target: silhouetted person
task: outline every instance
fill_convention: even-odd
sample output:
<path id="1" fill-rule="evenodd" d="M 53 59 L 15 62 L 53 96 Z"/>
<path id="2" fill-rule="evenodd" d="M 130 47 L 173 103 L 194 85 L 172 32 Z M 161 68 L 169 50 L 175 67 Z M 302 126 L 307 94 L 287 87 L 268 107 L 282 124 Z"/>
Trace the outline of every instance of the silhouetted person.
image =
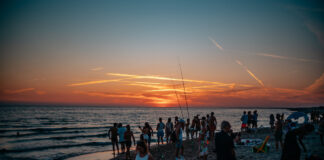
<path id="1" fill-rule="evenodd" d="M 113 127 L 110 128 L 108 132 L 108 136 L 111 141 L 113 148 L 113 152 L 115 155 L 115 144 L 117 148 L 117 153 L 119 154 L 118 138 L 118 136 L 117 138 L 118 134 L 117 123 L 115 123 L 114 122 Z"/>
<path id="2" fill-rule="evenodd" d="M 176 159 L 183 159 L 183 149 L 184 151 L 183 142 L 183 135 L 182 137 L 185 121 L 182 119 L 180 119 L 180 120 L 175 127 L 176 139 L 176 144 L 175 142 L 176 150 Z M 179 155 L 180 152 L 180 157 Z"/>
<path id="3" fill-rule="evenodd" d="M 171 122 L 171 118 L 168 118 L 168 120 L 166 124 L 165 130 L 166 136 L 166 140 L 168 144 L 169 142 L 169 140 L 171 139 L 169 139 L 173 130 L 173 123 Z"/>
<path id="4" fill-rule="evenodd" d="M 119 142 L 121 146 L 122 153 L 125 153 L 125 144 L 124 133 L 126 132 L 126 128 L 122 126 L 122 123 L 119 123 L 118 128 L 119 126 L 118 130 Z"/>
<path id="5" fill-rule="evenodd" d="M 273 114 L 271 114 L 270 117 L 270 122 L 269 123 L 272 130 L 274 127 L 274 125 L 275 119 Z"/>
<path id="6" fill-rule="evenodd" d="M 248 115 L 246 115 L 246 111 L 244 111 L 242 116 L 241 119 L 242 122 L 241 127 L 241 131 L 246 131 L 248 120 Z"/>
<path id="7" fill-rule="evenodd" d="M 279 143 L 282 149 L 283 146 L 282 139 L 283 130 L 282 132 L 283 124 L 283 120 L 282 122 L 280 114 L 277 114 L 276 117 L 277 120 L 275 124 L 275 133 L 274 131 L 275 141 L 276 149 L 277 151 L 279 147 Z"/>
<path id="8" fill-rule="evenodd" d="M 163 145 L 163 141 L 164 133 L 165 125 L 162 121 L 162 118 L 159 118 L 159 123 L 158 123 L 156 128 L 157 132 L 158 144 L 159 146 L 160 142 L 160 140 Z"/>
<path id="9" fill-rule="evenodd" d="M 257 124 L 258 114 L 256 109 L 253 113 L 252 120 L 252 128 L 257 128 Z"/>
<path id="10" fill-rule="evenodd" d="M 139 141 L 138 143 L 137 141 L 136 154 L 135 160 L 153 160 L 153 158 L 151 154 L 150 154 L 146 145 L 144 141 Z"/>
<path id="11" fill-rule="evenodd" d="M 127 125 L 126 128 L 127 129 L 125 133 L 124 132 L 124 136 L 126 147 L 126 159 L 127 159 L 129 158 L 130 160 L 130 146 L 131 148 L 132 142 L 131 140 L 132 138 L 135 146 L 135 138 L 132 131 L 130 129 L 130 125 Z"/>
<path id="12" fill-rule="evenodd" d="M 302 146 L 305 152 L 307 151 L 305 146 L 302 141 L 303 137 L 314 130 L 314 126 L 310 124 L 306 124 L 306 125 L 300 127 L 292 130 L 288 131 L 285 137 L 281 160 L 299 160 L 301 152 L 299 146 L 298 146 L 298 142 Z M 298 136 L 298 141 L 297 143 L 297 138 Z"/>
<path id="13" fill-rule="evenodd" d="M 236 160 L 234 148 L 234 144 L 233 139 L 229 134 L 231 131 L 231 126 L 229 122 L 227 121 L 223 121 L 221 124 L 221 132 L 217 133 L 215 136 L 215 151 L 217 155 L 217 160 Z"/>

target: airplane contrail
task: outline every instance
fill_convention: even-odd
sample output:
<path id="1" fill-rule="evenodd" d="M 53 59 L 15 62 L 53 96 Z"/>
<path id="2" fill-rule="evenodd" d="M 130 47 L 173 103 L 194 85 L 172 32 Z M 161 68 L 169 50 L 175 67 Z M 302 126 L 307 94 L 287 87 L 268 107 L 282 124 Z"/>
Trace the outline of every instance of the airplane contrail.
<path id="1" fill-rule="evenodd" d="M 271 54 L 265 53 L 259 53 L 255 55 L 261 56 L 273 58 L 278 59 L 292 60 L 304 62 L 312 62 L 321 63 L 323 62 L 311 59 L 300 58 L 292 57 L 283 56 Z"/>
<path id="2" fill-rule="evenodd" d="M 250 75 L 252 77 L 263 87 L 264 87 L 264 86 L 263 82 L 252 73 L 243 63 L 238 60 L 236 60 L 236 63 L 242 66 Z"/>
<path id="3" fill-rule="evenodd" d="M 208 37 L 211 42 L 212 40 L 212 42 L 216 47 L 222 51 L 224 50 L 223 47 L 212 38 L 210 37 Z"/>

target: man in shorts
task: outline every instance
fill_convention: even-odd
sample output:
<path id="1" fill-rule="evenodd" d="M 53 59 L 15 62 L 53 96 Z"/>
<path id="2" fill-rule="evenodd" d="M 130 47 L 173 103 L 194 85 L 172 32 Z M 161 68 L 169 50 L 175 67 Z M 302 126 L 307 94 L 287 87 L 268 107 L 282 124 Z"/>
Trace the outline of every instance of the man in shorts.
<path id="1" fill-rule="evenodd" d="M 130 126 L 128 125 L 127 124 L 126 129 L 127 129 L 125 133 L 124 134 L 125 143 L 126 147 L 126 159 L 127 159 L 129 158 L 130 160 L 130 148 L 132 144 L 131 138 L 132 140 L 133 138 L 133 142 L 135 146 L 135 139 L 133 133 L 130 129 Z"/>
<path id="2" fill-rule="evenodd" d="M 122 123 L 119 123 L 118 134 L 119 138 L 119 142 L 121 146 L 122 153 L 125 153 L 125 146 L 124 133 L 126 132 L 126 128 L 122 126 Z"/>
<path id="3" fill-rule="evenodd" d="M 160 142 L 160 140 L 163 145 L 163 141 L 164 133 L 165 125 L 162 121 L 162 118 L 159 118 L 159 123 L 158 123 L 156 128 L 157 132 L 158 144 L 159 146 Z"/>
<path id="4" fill-rule="evenodd" d="M 114 126 L 110 128 L 108 132 L 108 136 L 111 141 L 113 148 L 113 152 L 115 155 L 115 144 L 117 148 L 117 153 L 119 154 L 118 139 L 117 137 L 118 135 L 117 123 L 112 124 L 114 125 Z"/>
<path id="5" fill-rule="evenodd" d="M 241 119 L 242 123 L 241 127 L 241 131 L 246 131 L 248 120 L 248 115 L 246 115 L 246 111 L 244 111 L 242 116 Z"/>
<path id="6" fill-rule="evenodd" d="M 165 131 L 166 135 L 166 139 L 167 143 L 169 143 L 171 134 L 173 130 L 173 123 L 171 122 L 171 118 L 168 118 L 168 122 L 166 124 Z"/>

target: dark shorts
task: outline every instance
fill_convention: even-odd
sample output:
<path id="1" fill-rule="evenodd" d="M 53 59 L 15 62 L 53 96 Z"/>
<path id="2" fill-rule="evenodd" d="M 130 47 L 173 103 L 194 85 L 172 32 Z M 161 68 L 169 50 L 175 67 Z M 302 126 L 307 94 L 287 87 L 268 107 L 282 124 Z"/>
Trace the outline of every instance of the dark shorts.
<path id="1" fill-rule="evenodd" d="M 157 133 L 157 137 L 164 137 L 164 132 L 162 131 L 158 131 Z"/>
<path id="2" fill-rule="evenodd" d="M 126 147 L 131 147 L 132 143 L 131 141 L 125 141 Z"/>
<path id="3" fill-rule="evenodd" d="M 117 137 L 112 137 L 111 140 L 112 143 L 118 143 L 118 141 Z"/>
<path id="4" fill-rule="evenodd" d="M 166 137 L 169 137 L 170 136 L 172 132 L 170 131 L 166 131 Z"/>
<path id="5" fill-rule="evenodd" d="M 118 143 L 122 144 L 120 145 L 124 145 L 126 143 L 123 141 Z"/>

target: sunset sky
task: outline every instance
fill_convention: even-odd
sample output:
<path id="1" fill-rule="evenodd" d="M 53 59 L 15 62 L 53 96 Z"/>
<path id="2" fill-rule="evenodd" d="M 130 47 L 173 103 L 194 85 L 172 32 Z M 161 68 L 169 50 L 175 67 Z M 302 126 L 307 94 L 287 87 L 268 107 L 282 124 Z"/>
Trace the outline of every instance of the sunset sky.
<path id="1" fill-rule="evenodd" d="M 182 82 L 184 82 L 189 107 L 287 107 L 324 105 L 324 7 L 321 1 L 283 1 L 279 0 L 265 1 L 218 1 L 165 0 L 161 1 L 149 0 L 145 1 L 125 0 L 106 1 L 90 0 L 12 0 L 0 2 L 0 101 L 4 102 L 91 105 L 177 107 L 179 102 L 181 106 L 185 106 L 184 90 Z M 181 66 L 184 80 L 182 81 L 180 67 Z"/>

